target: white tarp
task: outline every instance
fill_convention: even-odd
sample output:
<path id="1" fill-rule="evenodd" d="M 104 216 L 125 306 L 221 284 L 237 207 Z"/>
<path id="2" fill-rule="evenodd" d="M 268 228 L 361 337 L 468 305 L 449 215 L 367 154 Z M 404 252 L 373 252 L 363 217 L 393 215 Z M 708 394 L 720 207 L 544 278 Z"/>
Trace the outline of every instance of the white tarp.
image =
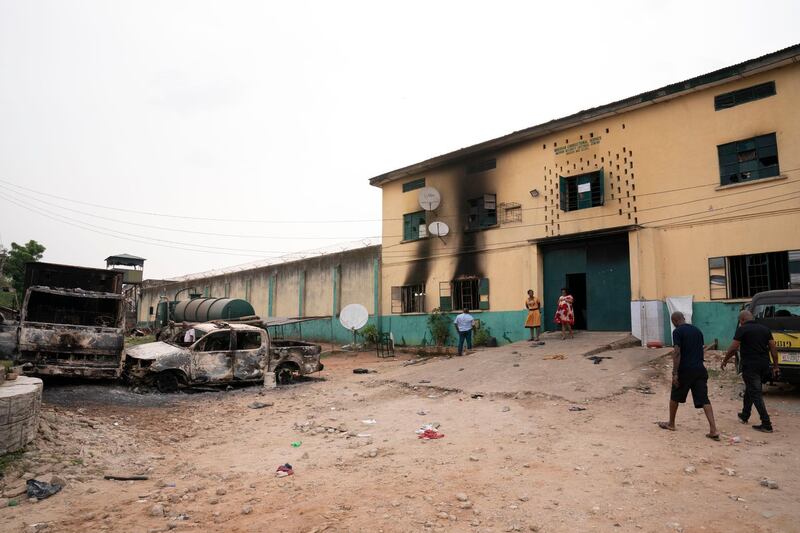
<path id="1" fill-rule="evenodd" d="M 667 297 L 666 301 L 670 318 L 672 313 L 678 311 L 682 312 L 685 318 L 687 323 L 692 324 L 692 310 L 693 296 L 679 296 L 675 297 Z M 670 321 L 671 333 L 675 329 L 674 325 Z"/>

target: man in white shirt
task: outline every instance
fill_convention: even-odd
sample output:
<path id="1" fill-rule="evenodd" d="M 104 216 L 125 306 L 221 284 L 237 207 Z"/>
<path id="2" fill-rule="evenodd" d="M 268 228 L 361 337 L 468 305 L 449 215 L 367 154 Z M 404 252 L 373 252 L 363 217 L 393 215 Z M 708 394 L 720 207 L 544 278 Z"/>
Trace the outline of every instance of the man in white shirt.
<path id="1" fill-rule="evenodd" d="M 458 351 L 458 356 L 463 356 L 463 345 L 466 340 L 467 350 L 472 349 L 472 331 L 474 319 L 469 313 L 469 308 L 464 308 L 462 313 L 457 316 L 454 321 L 459 336 Z"/>

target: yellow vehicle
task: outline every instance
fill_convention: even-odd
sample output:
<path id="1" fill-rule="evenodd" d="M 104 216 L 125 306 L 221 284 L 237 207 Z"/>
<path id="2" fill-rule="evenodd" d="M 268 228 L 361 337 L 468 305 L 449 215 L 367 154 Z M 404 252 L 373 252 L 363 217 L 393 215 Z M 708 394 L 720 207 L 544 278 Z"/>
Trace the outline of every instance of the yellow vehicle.
<path id="1" fill-rule="evenodd" d="M 800 289 L 789 289 L 762 292 L 755 295 L 748 306 L 756 321 L 768 327 L 771 331 L 776 344 L 779 356 L 780 376 L 778 380 L 796 384 L 800 384 Z"/>

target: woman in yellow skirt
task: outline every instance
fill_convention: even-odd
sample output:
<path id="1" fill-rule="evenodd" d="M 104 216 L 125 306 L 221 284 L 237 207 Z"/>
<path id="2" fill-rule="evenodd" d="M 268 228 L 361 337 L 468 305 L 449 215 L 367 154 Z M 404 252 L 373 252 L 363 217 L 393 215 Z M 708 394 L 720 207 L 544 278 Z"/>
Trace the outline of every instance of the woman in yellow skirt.
<path id="1" fill-rule="evenodd" d="M 541 326 L 541 315 L 540 311 L 541 305 L 539 299 L 535 297 L 533 290 L 527 290 L 528 297 L 525 303 L 525 305 L 528 312 L 527 318 L 524 326 L 530 330 L 530 340 L 535 341 L 539 341 L 539 330 Z"/>

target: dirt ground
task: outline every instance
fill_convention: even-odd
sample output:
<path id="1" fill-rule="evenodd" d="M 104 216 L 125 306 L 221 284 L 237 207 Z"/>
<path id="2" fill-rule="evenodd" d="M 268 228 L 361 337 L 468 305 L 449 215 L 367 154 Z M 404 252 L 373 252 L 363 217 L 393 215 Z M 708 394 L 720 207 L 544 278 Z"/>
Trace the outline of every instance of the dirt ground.
<path id="1" fill-rule="evenodd" d="M 705 418 L 689 404 L 678 410 L 678 432 L 661 431 L 654 423 L 667 417 L 668 385 L 666 351 L 637 351 L 595 364 L 580 355 L 586 350 L 579 338 L 572 344 L 548 338 L 546 347 L 532 348 L 526 343 L 479 351 L 473 355 L 408 365 L 411 355 L 379 360 L 374 353 L 329 356 L 320 377 L 272 391 L 253 386 L 229 391 L 171 395 L 135 394 L 120 386 L 48 384 L 39 441 L 23 454 L 11 459 L 2 481 L 4 496 L 12 495 L 29 476 L 48 481 L 55 475 L 67 484 L 61 492 L 36 504 L 15 496 L 18 505 L 0 509 L 0 531 L 223 531 L 227 532 L 418 531 L 796 531 L 800 522 L 800 456 L 795 452 L 800 435 L 800 394 L 787 387 L 770 388 L 766 398 L 777 431 L 766 436 L 736 422 L 740 388 L 733 371 L 711 372 L 710 393 L 723 439 L 717 443 L 706 438 Z M 445 438 L 421 441 L 414 430 L 427 423 L 438 424 Z M 146 474 L 146 481 L 104 481 L 107 474 Z M 286 462 L 294 467 L 294 475 L 276 478 L 275 469 Z M 759 484 L 764 476 L 778 483 L 775 490 Z M 709 355 L 709 368 L 718 369 L 718 353 Z M 368 374 L 353 374 L 358 366 L 376 371 Z M 247 407 L 254 402 L 271 404 L 259 409 Z M 521 385 L 508 391 L 508 380 Z"/>

